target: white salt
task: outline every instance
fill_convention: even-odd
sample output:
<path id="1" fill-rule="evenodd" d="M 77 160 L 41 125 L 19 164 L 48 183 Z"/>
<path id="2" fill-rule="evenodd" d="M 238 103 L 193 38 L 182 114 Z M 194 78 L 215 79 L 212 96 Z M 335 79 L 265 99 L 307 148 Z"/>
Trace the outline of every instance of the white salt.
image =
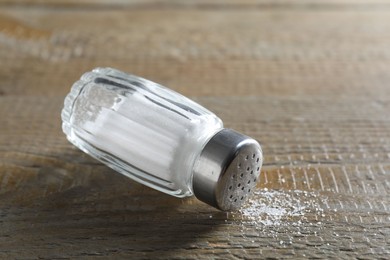
<path id="1" fill-rule="evenodd" d="M 305 213 L 314 211 L 321 214 L 323 210 L 318 204 L 318 199 L 316 193 L 298 190 L 290 191 L 281 191 L 264 189 L 255 191 L 245 206 L 240 211 L 243 217 L 244 222 L 255 225 L 274 226 L 302 226 Z"/>

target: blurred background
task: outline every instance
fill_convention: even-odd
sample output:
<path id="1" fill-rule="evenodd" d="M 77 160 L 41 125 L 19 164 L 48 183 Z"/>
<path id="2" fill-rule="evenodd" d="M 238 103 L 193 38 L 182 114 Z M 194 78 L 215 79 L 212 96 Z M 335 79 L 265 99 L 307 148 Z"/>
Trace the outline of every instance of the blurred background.
<path id="1" fill-rule="evenodd" d="M 387 1 L 348 0 L 292 1 L 283 0 L 271 1 L 266 0 L 250 1 L 104 1 L 18 0 L 14 1 L 0 0 L 1 85 L 0 90 L 3 95 L 66 95 L 70 85 L 84 72 L 98 66 L 111 66 L 164 84 L 186 95 L 203 96 L 259 95 L 264 96 L 333 96 L 336 92 L 340 95 L 374 97 L 381 93 L 388 94 L 390 45 L 389 31 L 390 27 Z"/>
<path id="2" fill-rule="evenodd" d="M 0 0 L 0 258 L 71 258 L 75 257 L 221 259 L 248 258 L 390 258 L 390 0 L 244 0 L 211 1 L 115 0 Z M 97 67 L 116 68 L 158 82 L 198 101 L 222 118 L 226 127 L 233 128 L 257 139 L 262 145 L 265 157 L 260 181 L 254 196 L 242 211 L 234 213 L 221 213 L 194 199 L 179 200 L 152 190 L 121 176 L 81 152 L 68 143 L 61 129 L 60 113 L 64 98 L 73 83 L 85 72 Z"/>

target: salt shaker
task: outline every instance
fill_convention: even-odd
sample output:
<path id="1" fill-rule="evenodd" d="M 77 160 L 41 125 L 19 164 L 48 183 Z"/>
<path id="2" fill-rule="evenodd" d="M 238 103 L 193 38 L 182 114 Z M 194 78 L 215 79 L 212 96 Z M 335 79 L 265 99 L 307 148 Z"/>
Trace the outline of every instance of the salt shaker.
<path id="1" fill-rule="evenodd" d="M 165 193 L 178 197 L 185 197 L 194 195 L 200 200 L 221 210 L 227 211 L 239 209 L 248 195 L 254 188 L 259 177 L 262 160 L 262 150 L 257 141 L 233 130 L 224 128 L 221 119 L 200 105 L 177 93 L 151 81 L 110 68 L 98 68 L 86 73 L 74 84 L 66 98 L 62 112 L 63 130 L 69 141 L 83 151 L 124 175 L 140 183 Z"/>

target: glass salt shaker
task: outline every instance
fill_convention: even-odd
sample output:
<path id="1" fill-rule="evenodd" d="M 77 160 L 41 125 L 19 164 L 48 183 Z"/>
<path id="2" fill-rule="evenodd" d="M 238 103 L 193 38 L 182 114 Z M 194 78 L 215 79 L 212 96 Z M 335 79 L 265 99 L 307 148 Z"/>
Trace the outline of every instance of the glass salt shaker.
<path id="1" fill-rule="evenodd" d="M 75 83 L 66 98 L 62 112 L 63 130 L 69 141 L 83 151 L 124 175 L 140 183 L 165 193 L 178 197 L 185 197 L 194 195 L 200 200 L 218 209 L 226 211 L 239 209 L 248 195 L 254 188 L 259 177 L 263 157 L 261 148 L 257 141 L 233 130 L 224 128 L 221 119 L 200 105 L 177 93 L 151 81 L 110 68 L 98 68 L 86 73 Z"/>

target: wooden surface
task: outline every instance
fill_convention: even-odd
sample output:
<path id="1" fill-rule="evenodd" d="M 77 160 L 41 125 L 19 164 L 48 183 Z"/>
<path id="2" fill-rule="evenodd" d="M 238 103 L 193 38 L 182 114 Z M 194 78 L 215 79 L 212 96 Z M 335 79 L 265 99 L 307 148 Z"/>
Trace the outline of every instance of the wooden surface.
<path id="1" fill-rule="evenodd" d="M 206 1 L 194 2 L 144 1 L 64 1 L 0 0 L 0 258 L 8 259 L 63 258 L 182 258 L 186 259 L 285 258 L 390 258 L 390 1 L 349 0 L 325 1 Z M 265 157 L 261 178 L 254 196 L 240 212 L 230 213 L 219 212 L 193 198 L 180 200 L 149 189 L 118 174 L 79 151 L 67 142 L 61 130 L 60 112 L 63 100 L 71 85 L 82 73 L 97 66 L 110 66 L 157 81 L 193 98 L 219 115 L 227 126 L 243 132 L 261 141 Z"/>

